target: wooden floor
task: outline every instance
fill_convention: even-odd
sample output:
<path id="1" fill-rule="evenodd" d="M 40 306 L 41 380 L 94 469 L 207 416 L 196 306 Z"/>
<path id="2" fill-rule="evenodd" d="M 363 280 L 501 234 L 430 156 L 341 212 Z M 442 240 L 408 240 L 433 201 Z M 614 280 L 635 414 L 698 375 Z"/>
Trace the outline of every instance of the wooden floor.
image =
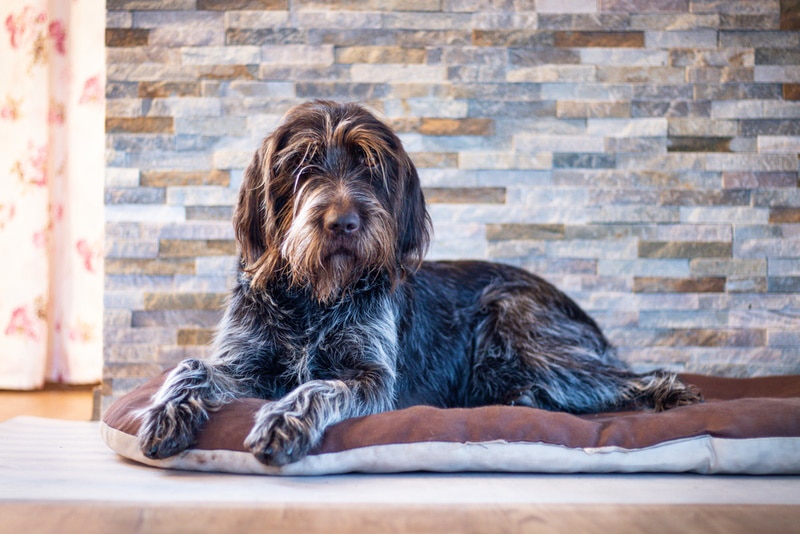
<path id="1" fill-rule="evenodd" d="M 43 390 L 33 391 L 16 391 L 0 390 L 0 422 L 22 415 L 59 419 L 88 421 L 92 419 L 93 413 L 93 390 L 95 386 L 67 386 L 48 384 Z"/>

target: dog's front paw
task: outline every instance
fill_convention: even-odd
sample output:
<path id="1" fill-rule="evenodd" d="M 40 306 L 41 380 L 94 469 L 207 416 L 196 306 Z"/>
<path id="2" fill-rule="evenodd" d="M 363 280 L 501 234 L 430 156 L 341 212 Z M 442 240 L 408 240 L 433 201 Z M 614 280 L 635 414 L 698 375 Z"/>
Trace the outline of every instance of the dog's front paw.
<path id="1" fill-rule="evenodd" d="M 312 446 L 312 432 L 300 419 L 285 412 L 276 412 L 261 416 L 246 439 L 244 444 L 255 456 L 259 461 L 267 465 L 279 467 L 299 460 L 305 457 Z"/>
<path id="2" fill-rule="evenodd" d="M 164 459 L 175 455 L 191 446 L 195 442 L 200 423 L 192 420 L 191 415 L 183 412 L 174 406 L 156 406 L 146 410 L 137 438 L 139 448 L 146 457 L 153 459 Z"/>

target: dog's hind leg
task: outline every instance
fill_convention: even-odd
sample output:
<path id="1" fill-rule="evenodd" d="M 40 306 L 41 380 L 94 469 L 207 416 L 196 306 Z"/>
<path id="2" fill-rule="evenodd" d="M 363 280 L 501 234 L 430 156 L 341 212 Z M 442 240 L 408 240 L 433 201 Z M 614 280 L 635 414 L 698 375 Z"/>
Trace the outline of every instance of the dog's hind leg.
<path id="1" fill-rule="evenodd" d="M 621 388 L 621 396 L 623 400 L 640 407 L 652 408 L 656 411 L 661 411 L 685 405 L 695 404 L 702 401 L 702 394 L 696 387 L 685 384 L 673 373 L 659 370 L 648 373 L 639 374 L 630 373 Z"/>
<path id="2" fill-rule="evenodd" d="M 219 368 L 207 362 L 195 359 L 187 359 L 180 363 L 169 375 L 152 400 L 152 404 L 141 412 L 142 422 L 137 437 L 140 450 L 149 458 L 160 459 L 172 456 L 191 446 L 196 440 L 199 431 L 208 419 L 209 413 L 235 398 L 237 385 L 235 380 Z"/>
<path id="3" fill-rule="evenodd" d="M 618 408 L 631 404 L 652 407 L 659 410 L 700 401 L 697 393 L 680 382 L 674 374 L 659 371 L 642 375 L 635 374 L 621 361 L 596 324 L 568 297 L 544 281 L 533 279 L 523 283 L 505 282 L 488 287 L 481 299 L 482 320 L 478 326 L 472 388 L 478 404 L 496 403 L 517 404 L 572 413 L 589 413 Z"/>

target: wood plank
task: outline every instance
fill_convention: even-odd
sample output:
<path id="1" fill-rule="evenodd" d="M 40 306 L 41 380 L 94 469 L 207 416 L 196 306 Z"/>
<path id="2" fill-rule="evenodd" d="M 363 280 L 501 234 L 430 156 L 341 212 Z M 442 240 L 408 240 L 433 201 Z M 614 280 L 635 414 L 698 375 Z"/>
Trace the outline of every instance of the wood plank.
<path id="1" fill-rule="evenodd" d="M 112 532 L 264 532 L 279 533 L 412 532 L 419 533 L 466 532 L 475 533 L 516 532 L 575 532 L 605 534 L 609 532 L 724 532 L 728 534 L 760 532 L 792 532 L 800 522 L 800 507 L 783 505 L 702 505 L 698 504 L 666 505 L 535 504 L 455 505 L 385 505 L 375 506 L 352 504 L 286 505 L 172 505 L 161 503 L 6 503 L 0 503 L 0 532 L 81 532 L 86 534 Z"/>

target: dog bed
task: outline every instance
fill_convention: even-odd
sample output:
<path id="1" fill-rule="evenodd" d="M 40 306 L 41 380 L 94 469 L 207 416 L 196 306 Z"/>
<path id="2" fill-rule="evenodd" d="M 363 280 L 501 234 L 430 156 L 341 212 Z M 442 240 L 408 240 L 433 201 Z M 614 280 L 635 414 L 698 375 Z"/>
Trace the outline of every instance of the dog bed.
<path id="1" fill-rule="evenodd" d="M 330 428 L 319 447 L 303 460 L 280 468 L 262 465 L 242 446 L 255 414 L 265 401 L 258 399 L 239 399 L 213 413 L 194 447 L 174 457 L 156 461 L 143 456 L 135 444 L 140 422 L 135 413 L 146 405 L 165 378 L 163 374 L 116 401 L 106 412 L 100 427 L 104 441 L 121 456 L 142 463 L 163 468 L 271 475 L 318 475 L 357 472 L 383 473 L 421 471 L 476 471 L 552 473 L 673 472 L 760 474 L 800 474 L 800 375 L 738 379 L 683 374 L 683 380 L 702 389 L 707 402 L 662 412 L 619 412 L 578 416 L 523 407 L 491 406 L 467 409 L 443 409 L 421 406 L 346 420 Z"/>

